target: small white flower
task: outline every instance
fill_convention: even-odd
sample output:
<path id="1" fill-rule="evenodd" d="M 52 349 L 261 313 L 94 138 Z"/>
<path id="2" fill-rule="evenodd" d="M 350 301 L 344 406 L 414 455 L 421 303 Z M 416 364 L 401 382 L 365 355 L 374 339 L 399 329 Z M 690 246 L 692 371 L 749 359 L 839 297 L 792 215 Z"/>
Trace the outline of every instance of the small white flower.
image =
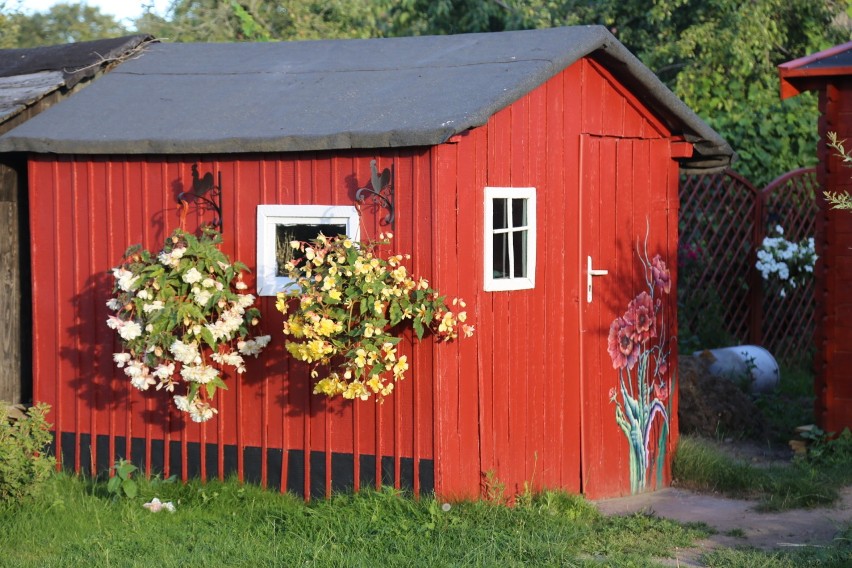
<path id="1" fill-rule="evenodd" d="M 239 281 L 235 284 L 235 288 L 238 290 L 244 290 L 248 288 L 248 287 L 243 281 Z"/>
<path id="2" fill-rule="evenodd" d="M 192 364 L 199 356 L 199 353 L 197 345 L 194 341 L 188 344 L 184 344 L 181 340 L 175 340 L 169 348 L 170 351 L 174 356 L 176 360 L 186 365 Z"/>
<path id="3" fill-rule="evenodd" d="M 143 306 L 143 310 L 145 313 L 149 313 L 161 310 L 164 308 L 163 302 L 159 300 L 152 302 Z"/>
<path id="4" fill-rule="evenodd" d="M 237 353 L 231 352 L 222 354 L 217 352 L 212 354 L 211 356 L 214 361 L 220 364 L 226 364 L 235 367 L 238 373 L 244 373 L 245 371 L 244 360 L 242 356 Z"/>
<path id="5" fill-rule="evenodd" d="M 154 376 L 155 376 L 161 379 L 167 379 L 173 375 L 175 370 L 175 363 L 170 363 L 166 364 L 164 363 L 160 363 L 154 372 Z"/>
<path id="6" fill-rule="evenodd" d="M 218 375 L 218 370 L 210 366 L 201 364 L 199 365 L 187 365 L 182 367 L 180 375 L 188 382 L 193 382 L 201 384 L 206 384 L 215 379 Z"/>
<path id="7" fill-rule="evenodd" d="M 176 395 L 173 398 L 175 405 L 180 411 L 184 412 L 188 412 L 190 407 L 188 398 L 186 396 Z"/>
<path id="8" fill-rule="evenodd" d="M 130 341 L 138 337 L 142 334 L 142 329 L 141 325 L 137 322 L 133 321 L 129 321 L 124 323 L 118 330 L 119 335 L 126 341 Z"/>
<path id="9" fill-rule="evenodd" d="M 123 368 L 130 360 L 132 356 L 128 353 L 113 353 L 113 359 L 116 364 L 118 368 Z"/>
<path id="10" fill-rule="evenodd" d="M 124 268 L 113 268 L 113 274 L 117 282 L 119 288 L 124 291 L 130 291 L 133 287 L 134 283 L 140 278 Z"/>
<path id="11" fill-rule="evenodd" d="M 109 316 L 106 323 L 109 328 L 115 330 L 119 329 L 123 326 L 125 322 L 120 318 L 116 316 Z"/>
<path id="12" fill-rule="evenodd" d="M 256 338 L 249 340 L 241 341 L 237 343 L 237 347 L 240 353 L 247 356 L 254 355 L 256 358 L 263 348 L 267 346 L 271 339 L 270 335 L 254 337 Z"/>
<path id="13" fill-rule="evenodd" d="M 211 278 L 205 278 L 201 283 L 204 288 L 210 288 L 215 287 L 216 283 L 216 281 Z"/>
<path id="14" fill-rule="evenodd" d="M 201 273 L 194 267 L 192 267 L 183 275 L 183 279 L 185 283 L 192 284 L 196 283 L 201 281 L 203 277 Z"/>
<path id="15" fill-rule="evenodd" d="M 193 298 L 198 305 L 202 306 L 206 306 L 208 302 L 212 296 L 212 293 L 206 290 L 201 289 L 195 286 L 192 290 L 193 294 Z"/>
<path id="16" fill-rule="evenodd" d="M 120 310 L 123 306 L 122 302 L 116 298 L 112 298 L 106 302 L 106 306 L 112 311 L 116 311 Z"/>
<path id="17" fill-rule="evenodd" d="M 147 300 L 151 298 L 151 296 L 148 290 L 146 289 L 141 289 L 136 295 L 139 299 Z"/>

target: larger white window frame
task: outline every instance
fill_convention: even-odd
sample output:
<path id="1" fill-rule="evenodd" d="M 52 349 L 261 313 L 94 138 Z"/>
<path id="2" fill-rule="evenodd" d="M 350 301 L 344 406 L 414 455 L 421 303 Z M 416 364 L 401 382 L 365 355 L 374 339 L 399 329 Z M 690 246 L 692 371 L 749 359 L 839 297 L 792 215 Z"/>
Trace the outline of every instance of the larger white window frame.
<path id="1" fill-rule="evenodd" d="M 357 209 L 353 206 L 315 205 L 259 205 L 257 211 L 257 292 L 259 296 L 274 296 L 292 282 L 289 278 L 277 275 L 276 249 L 277 245 L 277 227 L 281 225 L 317 225 L 322 224 L 345 225 L 347 236 L 354 241 L 360 240 L 360 225 Z"/>
<path id="2" fill-rule="evenodd" d="M 505 291 L 531 289 L 535 287 L 536 260 L 536 189 L 532 187 L 485 187 L 484 196 L 484 290 L 489 291 Z M 523 238 L 523 233 L 527 233 L 524 251 L 526 258 L 526 270 L 524 276 L 495 277 L 494 254 L 494 236 L 504 234 L 508 235 L 507 248 L 510 275 L 515 272 L 516 263 L 515 252 L 515 238 Z M 526 223 L 513 226 L 511 201 L 507 203 L 506 227 L 494 228 L 494 208 L 495 200 L 524 200 L 526 204 Z"/>

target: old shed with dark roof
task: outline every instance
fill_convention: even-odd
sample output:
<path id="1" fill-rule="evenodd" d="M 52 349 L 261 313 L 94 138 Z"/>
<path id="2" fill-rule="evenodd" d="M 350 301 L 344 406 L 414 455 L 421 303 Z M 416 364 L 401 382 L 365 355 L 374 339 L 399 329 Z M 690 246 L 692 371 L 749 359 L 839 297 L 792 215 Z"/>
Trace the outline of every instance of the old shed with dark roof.
<path id="1" fill-rule="evenodd" d="M 143 35 L 126 37 L 35 48 L 0 50 L 0 135 L 11 130 L 88 85 L 151 38 Z M 28 401 L 31 395 L 29 344 L 21 344 L 21 336 L 29 336 L 29 247 L 27 242 L 25 161 L 20 154 L 0 154 L 0 266 L 0 361 L 0 400 L 15 404 Z"/>
<path id="2" fill-rule="evenodd" d="M 32 235 L 36 398 L 53 404 L 60 459 L 77 469 L 104 468 L 123 450 L 146 468 L 184 475 L 222 476 L 232 471 L 263 484 L 308 495 L 383 483 L 455 497 L 479 496 L 485 472 L 492 472 L 512 495 L 526 487 L 558 487 L 599 497 L 652 489 L 670 480 L 669 460 L 676 436 L 676 392 L 674 388 L 676 305 L 663 265 L 675 272 L 678 172 L 715 171 L 730 164 L 731 148 L 601 26 L 486 34 L 363 40 L 243 44 L 154 44 L 80 94 L 0 138 L 0 151 L 24 152 L 29 158 Z M 105 324 L 111 282 L 105 273 L 134 242 L 155 250 L 178 222 L 177 194 L 192 187 L 195 166 L 220 184 L 224 251 L 250 266 L 273 343 L 244 377 L 230 377 L 213 422 L 197 425 L 168 410 L 161 393 L 135 391 L 111 360 L 115 338 Z M 275 264 L 278 229 L 333 224 L 364 238 L 392 229 L 394 251 L 412 253 L 410 268 L 447 295 L 466 298 L 475 336 L 452 344 L 415 343 L 407 334 L 400 345 L 411 364 L 409 374 L 384 404 L 322 399 L 313 393 L 306 366 L 287 358 L 274 296 L 283 283 Z M 371 185 L 373 162 L 390 180 L 381 200 L 355 204 L 357 190 Z M 651 309 L 655 324 L 631 335 L 624 317 Z M 637 384 L 637 356 L 654 365 Z M 202 208 L 192 222 L 211 220 Z"/>

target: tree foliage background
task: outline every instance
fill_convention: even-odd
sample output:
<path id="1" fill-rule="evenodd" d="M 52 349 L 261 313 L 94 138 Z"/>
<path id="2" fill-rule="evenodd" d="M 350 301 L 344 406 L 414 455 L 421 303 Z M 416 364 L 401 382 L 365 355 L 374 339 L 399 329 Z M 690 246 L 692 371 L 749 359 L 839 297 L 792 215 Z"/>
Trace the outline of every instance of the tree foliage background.
<path id="1" fill-rule="evenodd" d="M 147 11 L 133 22 L 136 29 L 170 41 L 259 41 L 381 37 L 497 31 L 599 23 L 609 29 L 699 115 L 729 141 L 741 157 L 734 168 L 760 186 L 788 170 L 816 163 L 817 100 L 810 93 L 782 102 L 778 94 L 777 65 L 852 39 L 852 4 L 847 0 L 277 0 L 174 0 L 165 17 Z M 95 8 L 76 3 L 59 3 L 43 14 L 23 15 L 19 1 L 0 0 L 0 48 L 19 47 L 81 41 L 133 32 Z"/>

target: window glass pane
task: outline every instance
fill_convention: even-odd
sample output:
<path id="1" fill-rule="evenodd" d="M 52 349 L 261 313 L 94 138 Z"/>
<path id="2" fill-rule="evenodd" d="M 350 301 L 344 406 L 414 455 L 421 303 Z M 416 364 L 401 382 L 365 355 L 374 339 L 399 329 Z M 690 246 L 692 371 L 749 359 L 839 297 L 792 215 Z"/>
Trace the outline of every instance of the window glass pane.
<path id="1" fill-rule="evenodd" d="M 523 227 L 527 225 L 526 211 L 527 199 L 512 199 L 512 227 Z"/>
<path id="2" fill-rule="evenodd" d="M 493 199 L 493 229 L 502 229 L 508 227 L 508 199 L 500 198 Z"/>
<path id="3" fill-rule="evenodd" d="M 293 240 L 309 242 L 317 238 L 320 233 L 330 237 L 335 237 L 341 235 L 346 235 L 346 224 L 300 224 L 292 225 L 276 224 L 276 231 L 276 276 L 286 276 L 287 272 L 284 268 L 285 264 L 291 260 L 304 258 L 304 252 L 293 249 L 289 243 Z"/>
<path id="4" fill-rule="evenodd" d="M 509 261 L 509 255 L 508 242 L 509 234 L 504 233 L 493 235 L 493 278 L 510 278 Z"/>
<path id="5" fill-rule="evenodd" d="M 514 257 L 514 277 L 518 278 L 527 276 L 527 241 L 528 231 L 517 231 L 512 233 L 512 242 Z"/>

